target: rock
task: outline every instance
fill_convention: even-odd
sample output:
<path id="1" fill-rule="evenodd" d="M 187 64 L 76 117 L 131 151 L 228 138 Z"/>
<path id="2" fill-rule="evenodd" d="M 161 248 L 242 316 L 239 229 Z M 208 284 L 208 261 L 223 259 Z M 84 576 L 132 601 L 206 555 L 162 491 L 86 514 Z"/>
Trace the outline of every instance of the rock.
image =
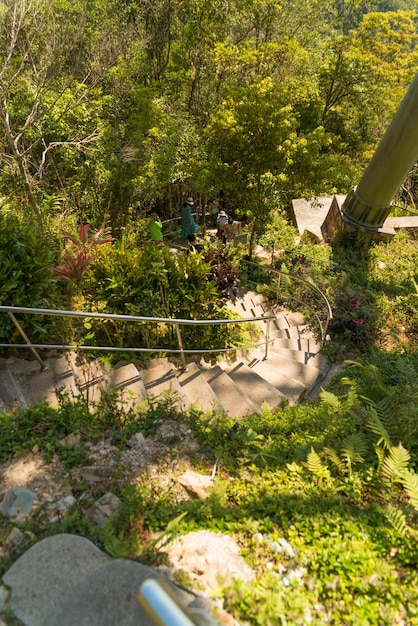
<path id="1" fill-rule="evenodd" d="M 10 607 L 17 617 L 26 626 L 43 626 L 46 622 L 46 617 L 60 601 L 65 590 L 82 579 L 92 570 L 109 561 L 109 557 L 85 538 L 73 535 L 61 534 L 41 540 L 33 546 L 19 558 L 3 576 L 3 583 L 11 588 Z"/>
<path id="2" fill-rule="evenodd" d="M 204 499 L 208 497 L 213 486 L 213 479 L 209 476 L 203 475 L 191 470 L 187 470 L 183 475 L 178 478 L 179 483 L 187 492 L 192 498 Z"/>
<path id="3" fill-rule="evenodd" d="M 28 515 L 32 510 L 34 501 L 37 494 L 23 487 L 11 487 L 5 494 L 0 506 L 0 513 L 5 516 L 17 519 L 22 519 Z"/>
<path id="4" fill-rule="evenodd" d="M 133 561 L 123 560 L 115 560 L 101 565 L 71 586 L 63 590 L 59 603 L 45 617 L 42 626 L 113 626 L 117 624 L 125 626 L 154 626 L 154 622 L 145 613 L 138 602 L 136 596 L 143 581 L 156 576 L 155 570 Z"/>
<path id="5" fill-rule="evenodd" d="M 70 434 L 68 435 L 59 441 L 60 445 L 64 447 L 76 447 L 80 446 L 81 438 L 79 434 Z"/>
<path id="6" fill-rule="evenodd" d="M 80 468 L 80 476 L 89 482 L 100 482 L 108 478 L 112 470 L 112 466 L 108 465 L 103 465 L 99 466 L 88 466 Z"/>
<path id="7" fill-rule="evenodd" d="M 144 435 L 140 432 L 136 432 L 126 443 L 126 445 L 131 448 L 140 446 L 144 443 L 145 439 Z"/>
<path id="8" fill-rule="evenodd" d="M 62 515 L 64 515 L 76 502 L 76 500 L 74 496 L 70 494 L 70 495 L 66 496 L 55 503 L 54 506 L 55 510 Z"/>
<path id="9" fill-rule="evenodd" d="M 187 572 L 198 588 L 203 588 L 209 592 L 217 588 L 221 584 L 230 584 L 233 578 L 249 580 L 254 576 L 253 572 L 241 556 L 239 547 L 232 537 L 218 533 L 205 530 L 200 530 L 178 538 L 163 548 L 163 552 L 167 553 L 174 568 L 183 570 Z"/>
<path id="10" fill-rule="evenodd" d="M 7 609 L 10 596 L 10 593 L 8 589 L 2 585 L 0 587 L 0 613 L 6 610 Z"/>
<path id="11" fill-rule="evenodd" d="M 87 518 L 92 522 L 100 526 L 104 526 L 108 519 L 116 517 L 122 505 L 122 501 L 115 495 L 109 492 L 105 494 L 88 509 L 85 512 Z"/>
<path id="12" fill-rule="evenodd" d="M 4 542 L 4 547 L 8 550 L 12 550 L 20 544 L 24 540 L 25 536 L 23 532 L 19 528 L 15 527 L 10 531 Z"/>

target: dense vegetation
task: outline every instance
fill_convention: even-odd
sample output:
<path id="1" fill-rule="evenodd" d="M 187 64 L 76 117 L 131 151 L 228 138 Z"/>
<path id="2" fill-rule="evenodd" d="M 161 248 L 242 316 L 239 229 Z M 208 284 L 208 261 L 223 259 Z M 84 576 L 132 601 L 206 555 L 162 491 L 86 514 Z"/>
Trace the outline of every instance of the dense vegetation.
<path id="1" fill-rule="evenodd" d="M 188 421 L 201 447 L 192 462 L 206 472 L 218 459 L 217 489 L 205 503 L 179 501 L 172 490 L 147 480 L 135 487 L 122 481 L 123 469 L 116 467 L 111 487 L 125 503 L 121 517 L 103 530 L 90 525 L 76 506 L 60 523 L 49 525 L 43 512 L 22 526 L 40 535 L 65 531 L 87 533 L 115 555 L 158 560 L 150 532 L 164 531 L 173 519 L 181 519 L 176 532 L 208 527 L 236 534 L 257 575 L 253 583 L 238 583 L 221 591 L 228 609 L 240 622 L 255 624 L 418 624 L 417 535 L 418 485 L 416 472 L 417 434 L 418 251 L 414 234 L 399 233 L 389 242 L 369 242 L 361 232 L 328 246 L 300 237 L 291 222 L 290 199 L 346 192 L 359 178 L 417 69 L 417 1 L 303 0 L 279 3 L 275 0 L 21 0 L 0 1 L 0 301 L 16 305 L 164 317 L 223 318 L 230 315 L 225 304 L 231 280 L 253 278 L 266 290 L 269 277 L 261 265 L 249 277 L 242 262 L 258 243 L 271 254 L 272 266 L 315 282 L 329 298 L 334 312 L 326 352 L 332 360 L 350 359 L 349 366 L 316 403 L 264 412 L 235 425 L 226 417 L 193 411 L 180 415 L 173 397 L 122 415 L 114 410 L 117 397 L 106 398 L 96 408 L 63 400 L 58 408 L 40 406 L 1 415 L 0 463 L 37 448 L 48 460 L 58 454 L 67 469 L 88 462 L 84 447 L 64 450 L 57 440 L 69 433 L 80 433 L 83 444 L 109 435 L 121 447 L 137 429 L 149 435 L 162 417 Z M 206 202 L 212 198 L 244 223 L 250 246 L 226 247 L 206 240 L 204 255 L 172 254 L 166 247 L 148 244 L 147 218 L 157 213 L 163 221 L 178 217 L 181 202 L 192 194 L 202 235 Z M 22 326 L 38 342 L 163 346 L 176 344 L 170 330 L 160 325 L 150 328 L 96 323 L 93 319 L 72 323 L 27 316 Z M 198 348 L 246 344 L 247 330 L 231 327 L 223 334 L 213 329 L 187 331 L 184 340 Z M 415 211 L 418 187 L 414 168 L 398 193 L 396 205 Z M 0 343 L 11 343 L 17 338 L 8 316 L 0 315 Z M 164 236 L 177 236 L 177 224 L 164 222 Z M 13 525 L 1 519 L 0 537 L 3 541 Z M 284 537 L 293 550 L 280 551 L 277 542 Z M 291 285 L 283 285 L 283 296 L 292 297 Z"/>

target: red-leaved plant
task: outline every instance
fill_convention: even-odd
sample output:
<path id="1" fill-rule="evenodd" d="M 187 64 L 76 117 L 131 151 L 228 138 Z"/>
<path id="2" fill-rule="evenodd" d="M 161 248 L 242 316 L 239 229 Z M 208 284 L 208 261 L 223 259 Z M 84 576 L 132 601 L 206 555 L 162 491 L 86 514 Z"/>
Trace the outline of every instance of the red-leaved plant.
<path id="1" fill-rule="evenodd" d="M 114 241 L 113 237 L 100 238 L 105 232 L 104 227 L 89 237 L 90 224 L 80 224 L 78 228 L 78 238 L 72 235 L 66 231 L 62 231 L 64 236 L 72 242 L 76 249 L 76 254 L 72 255 L 68 250 L 65 251 L 63 264 L 58 265 L 54 270 L 55 274 L 61 279 L 68 281 L 67 297 L 70 301 L 74 289 L 74 285 L 81 282 L 91 263 L 95 258 L 93 252 L 97 246 Z"/>

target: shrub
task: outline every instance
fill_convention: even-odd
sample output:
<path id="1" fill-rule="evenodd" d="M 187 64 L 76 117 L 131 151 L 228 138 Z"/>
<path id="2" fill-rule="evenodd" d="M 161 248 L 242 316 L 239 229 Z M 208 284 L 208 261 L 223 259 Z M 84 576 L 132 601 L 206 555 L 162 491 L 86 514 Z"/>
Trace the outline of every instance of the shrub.
<path id="1" fill-rule="evenodd" d="M 40 308 L 52 308 L 55 302 L 60 299 L 53 272 L 56 256 L 54 249 L 47 245 L 38 232 L 24 225 L 12 214 L 0 214 L 0 302 L 17 306 Z M 32 340 L 44 338 L 48 332 L 48 319 L 33 315 L 27 315 L 22 322 L 22 326 Z M 12 341 L 14 337 L 13 324 L 5 313 L 0 317 L 0 339 Z"/>

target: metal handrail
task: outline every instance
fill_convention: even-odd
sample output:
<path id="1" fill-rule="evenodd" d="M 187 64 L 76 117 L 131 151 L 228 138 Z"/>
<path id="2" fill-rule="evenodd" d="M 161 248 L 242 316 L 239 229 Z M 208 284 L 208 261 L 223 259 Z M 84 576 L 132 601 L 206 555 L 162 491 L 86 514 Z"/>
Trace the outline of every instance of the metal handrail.
<path id="1" fill-rule="evenodd" d="M 266 265 L 260 265 L 251 261 L 244 260 L 245 264 L 277 275 L 280 279 L 280 276 L 285 276 L 292 280 L 298 281 L 314 291 L 320 298 L 325 308 L 326 315 L 325 316 L 325 323 L 322 322 L 317 312 L 311 309 L 311 310 L 317 321 L 319 326 L 322 346 L 325 342 L 327 337 L 329 323 L 333 318 L 333 314 L 331 306 L 325 294 L 316 285 L 301 277 Z M 304 303 L 302 299 L 292 296 L 292 299 Z M 280 281 L 279 279 L 277 287 L 277 300 L 280 287 Z M 276 291 L 273 287 L 267 286 L 268 291 Z M 248 280 L 248 282 L 253 282 L 255 285 L 254 281 Z"/>
<path id="2" fill-rule="evenodd" d="M 248 318 L 228 319 L 217 320 L 213 319 L 204 319 L 196 320 L 175 318 L 151 317 L 130 315 L 48 309 L 24 307 L 5 305 L 0 305 L 0 310 L 7 313 L 26 343 L 20 344 L 0 343 L 0 347 L 24 347 L 30 349 L 40 364 L 43 370 L 48 368 L 35 349 L 70 349 L 93 350 L 121 352 L 142 352 L 175 353 L 180 354 L 184 368 L 187 369 L 185 354 L 204 353 L 214 353 L 253 349 L 265 345 L 265 360 L 268 356 L 268 346 L 275 340 L 270 338 L 270 321 L 276 317 L 272 314 Z M 36 344 L 31 342 L 16 319 L 15 313 L 46 315 L 61 317 L 72 317 L 88 319 L 106 319 L 132 322 L 163 323 L 174 325 L 179 346 L 179 349 L 165 348 L 146 348 L 142 347 L 130 348 L 107 346 L 73 345 L 57 344 Z M 256 344 L 242 346 L 211 349 L 184 349 L 180 331 L 180 325 L 215 325 L 245 323 L 252 323 L 259 321 L 267 321 L 265 340 Z"/>

